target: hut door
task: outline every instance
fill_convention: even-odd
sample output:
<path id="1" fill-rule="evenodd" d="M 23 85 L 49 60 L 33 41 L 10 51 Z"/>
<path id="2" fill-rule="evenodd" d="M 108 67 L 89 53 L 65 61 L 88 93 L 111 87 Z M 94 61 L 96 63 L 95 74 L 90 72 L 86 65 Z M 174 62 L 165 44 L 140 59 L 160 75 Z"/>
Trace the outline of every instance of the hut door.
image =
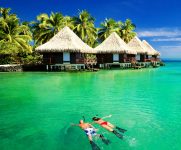
<path id="1" fill-rule="evenodd" d="M 119 62 L 119 54 L 113 54 L 113 62 Z"/>
<path id="2" fill-rule="evenodd" d="M 68 52 L 64 52 L 63 55 L 63 63 L 70 63 L 70 53 Z"/>

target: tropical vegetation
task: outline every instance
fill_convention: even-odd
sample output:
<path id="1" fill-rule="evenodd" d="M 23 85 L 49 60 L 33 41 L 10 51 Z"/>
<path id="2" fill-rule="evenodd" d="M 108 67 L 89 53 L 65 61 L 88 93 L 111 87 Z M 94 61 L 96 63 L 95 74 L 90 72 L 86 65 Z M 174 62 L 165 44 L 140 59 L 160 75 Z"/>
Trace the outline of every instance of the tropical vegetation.
<path id="1" fill-rule="evenodd" d="M 101 39 L 101 42 L 105 40 L 112 32 L 116 32 L 119 36 L 120 34 L 120 33 L 122 26 L 123 23 L 120 21 L 116 22 L 115 20 L 110 18 L 111 19 L 104 19 L 106 20 L 99 25 L 102 27 L 98 28 L 98 36 L 100 41 Z"/>
<path id="2" fill-rule="evenodd" d="M 53 12 L 49 15 L 45 13 L 38 15 L 34 21 L 28 22 L 21 22 L 17 15 L 10 12 L 10 8 L 0 8 L 0 64 L 11 63 L 15 63 L 32 64 L 41 63 L 41 55 L 36 53 L 33 49 L 38 46 L 45 43 L 49 40 L 59 31 L 66 26 L 70 27 L 82 40 L 90 46 L 94 47 L 107 38 L 112 32 L 116 32 L 124 41 L 128 43 L 136 34 L 134 31 L 136 27 L 129 18 L 125 22 L 117 21 L 111 18 L 110 19 L 106 19 L 100 24 L 100 28 L 95 26 L 95 19 L 88 11 L 84 10 L 79 12 L 77 16 L 64 16 L 62 13 L 58 12 L 55 13 Z"/>
<path id="3" fill-rule="evenodd" d="M 86 43 L 90 46 L 93 46 L 97 38 L 97 30 L 95 26 L 95 22 L 94 24 L 95 19 L 86 11 L 85 10 L 80 12 L 79 11 L 79 15 L 74 17 L 73 18 L 74 29 L 73 29 L 76 34 Z"/>

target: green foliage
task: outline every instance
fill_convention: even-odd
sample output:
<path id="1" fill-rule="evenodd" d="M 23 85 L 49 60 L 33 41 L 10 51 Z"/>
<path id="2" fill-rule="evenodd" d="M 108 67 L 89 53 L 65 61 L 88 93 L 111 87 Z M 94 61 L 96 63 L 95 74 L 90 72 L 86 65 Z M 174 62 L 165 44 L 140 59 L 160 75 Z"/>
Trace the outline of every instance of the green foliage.
<path id="1" fill-rule="evenodd" d="M 104 41 L 111 33 L 115 32 L 127 43 L 137 34 L 134 31 L 136 27 L 132 22 L 130 19 L 128 19 L 124 22 L 118 21 L 117 23 L 115 20 L 111 19 L 105 19 L 105 21 L 101 23 L 101 26 L 102 27 L 98 28 L 98 36 L 100 41 Z"/>
<path id="2" fill-rule="evenodd" d="M 118 35 L 120 35 L 120 31 L 123 24 L 121 21 L 116 22 L 115 20 L 111 19 L 105 19 L 105 21 L 101 23 L 101 27 L 99 28 L 98 29 L 98 36 L 100 41 L 104 41 L 110 34 L 114 32 L 118 33 Z"/>
<path id="3" fill-rule="evenodd" d="M 43 44 L 50 40 L 54 35 L 64 27 L 67 26 L 71 28 L 84 42 L 91 46 L 92 46 L 95 44 L 97 37 L 97 30 L 94 25 L 94 20 L 95 20 L 88 12 L 84 10 L 85 11 L 81 11 L 78 16 L 74 16 L 73 18 L 69 16 L 64 16 L 60 13 L 51 13 L 50 16 L 47 14 L 41 14 L 37 16 L 37 20 L 31 23 L 31 27 L 33 35 L 33 37 L 36 46 Z"/>
<path id="4" fill-rule="evenodd" d="M 18 49 L 16 47 L 14 43 L 8 42 L 1 40 L 0 43 L 0 54 L 3 55 L 9 55 L 13 54 L 18 53 Z"/>
<path id="5" fill-rule="evenodd" d="M 12 57 L 9 55 L 0 55 L 0 64 L 8 64 L 12 63 L 13 57 Z"/>
<path id="6" fill-rule="evenodd" d="M 92 54 L 85 54 L 85 58 L 87 59 L 91 59 L 95 60 L 96 59 L 96 55 Z"/>
<path id="7" fill-rule="evenodd" d="M 43 44 L 50 40 L 54 35 L 60 31 L 63 27 L 68 26 L 73 29 L 73 25 L 72 18 L 68 16 L 65 16 L 65 17 L 60 13 L 53 13 L 53 11 L 50 15 L 49 17 L 48 14 L 41 14 L 37 16 L 37 20 L 31 23 L 31 27 L 33 35 L 33 39 L 34 39 L 36 47 L 37 46 Z"/>
<path id="8" fill-rule="evenodd" d="M 80 12 L 79 11 L 79 15 L 74 17 L 73 18 L 74 28 L 74 32 L 86 43 L 90 46 L 93 46 L 97 38 L 97 30 L 94 25 L 94 23 L 95 19 L 85 10 L 84 10 Z"/>
<path id="9" fill-rule="evenodd" d="M 128 19 L 123 23 L 121 31 L 121 38 L 127 43 L 133 38 L 137 35 L 136 34 L 134 31 L 136 27 L 132 22 L 130 19 Z"/>
<path id="10" fill-rule="evenodd" d="M 30 42 L 32 39 L 31 33 L 29 28 L 28 23 L 20 23 L 19 19 L 18 18 L 15 14 L 10 14 L 10 9 L 8 8 L 0 8 L 0 55 L 4 56 L 6 56 L 2 58 L 0 64 L 9 63 L 19 62 L 19 60 L 16 60 L 18 54 L 25 53 L 27 54 L 32 52 L 32 48 L 30 44 Z"/>
<path id="11" fill-rule="evenodd" d="M 97 59 L 95 54 L 85 54 L 85 61 L 84 62 L 89 69 L 90 66 L 88 65 L 93 65 L 97 63 Z"/>
<path id="12" fill-rule="evenodd" d="M 37 54 L 33 53 L 35 54 L 27 55 L 26 57 L 22 57 L 21 61 L 22 61 L 23 64 L 41 64 L 42 62 L 42 55 Z"/>
<path id="13" fill-rule="evenodd" d="M 10 14 L 10 9 L 2 8 L 0 8 L 0 41 L 1 45 L 0 49 L 3 54 L 6 53 L 12 54 L 16 53 L 27 52 L 27 53 L 31 52 L 31 47 L 29 43 L 32 39 L 31 37 L 31 33 L 29 27 L 26 25 L 21 24 L 19 20 L 15 14 Z"/>

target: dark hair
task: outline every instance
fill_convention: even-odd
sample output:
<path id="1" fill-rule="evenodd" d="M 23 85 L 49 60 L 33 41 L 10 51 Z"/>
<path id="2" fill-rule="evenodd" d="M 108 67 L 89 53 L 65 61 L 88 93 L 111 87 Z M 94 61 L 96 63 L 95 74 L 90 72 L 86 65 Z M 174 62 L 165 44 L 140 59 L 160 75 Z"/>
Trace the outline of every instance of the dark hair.
<path id="1" fill-rule="evenodd" d="M 102 118 L 94 117 L 93 116 L 92 120 L 97 121 L 101 119 Z"/>

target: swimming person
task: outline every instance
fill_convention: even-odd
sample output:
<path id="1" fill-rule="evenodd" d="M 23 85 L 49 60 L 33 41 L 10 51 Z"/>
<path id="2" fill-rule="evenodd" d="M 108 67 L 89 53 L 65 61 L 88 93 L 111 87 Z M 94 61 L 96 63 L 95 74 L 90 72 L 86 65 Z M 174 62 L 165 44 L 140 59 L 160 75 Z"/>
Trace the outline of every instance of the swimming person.
<path id="1" fill-rule="evenodd" d="M 93 136 L 97 136 L 100 137 L 103 142 L 107 145 L 111 142 L 103 137 L 105 136 L 101 135 L 103 134 L 98 134 L 96 133 L 96 129 L 89 123 L 85 123 L 82 119 L 81 121 L 80 119 L 79 124 L 72 124 L 75 126 L 79 126 L 83 131 L 84 129 L 84 131 L 88 137 L 89 140 L 93 150 L 99 150 L 100 148 L 94 143 L 92 138 Z"/>
<path id="2" fill-rule="evenodd" d="M 101 126 L 107 130 L 115 134 L 118 138 L 123 139 L 123 135 L 119 133 L 114 129 L 116 129 L 121 132 L 123 133 L 127 131 L 128 130 L 123 129 L 119 127 L 115 126 L 109 122 L 102 119 L 107 118 L 112 116 L 110 115 L 108 116 L 100 118 L 98 117 L 93 117 L 92 119 L 93 121 Z"/>

